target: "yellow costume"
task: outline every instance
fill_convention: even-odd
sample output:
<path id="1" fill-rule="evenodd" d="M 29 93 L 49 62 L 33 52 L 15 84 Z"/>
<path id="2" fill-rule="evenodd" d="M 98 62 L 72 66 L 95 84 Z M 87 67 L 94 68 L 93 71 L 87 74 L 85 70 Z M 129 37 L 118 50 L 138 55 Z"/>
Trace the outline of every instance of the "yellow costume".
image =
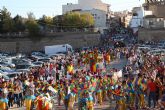
<path id="1" fill-rule="evenodd" d="M 103 100 L 102 94 L 102 90 L 101 89 L 97 91 L 97 98 L 99 102 L 100 105 L 102 105 L 102 98 Z"/>
<path id="2" fill-rule="evenodd" d="M 75 98 L 76 94 L 72 93 L 70 93 L 69 97 L 68 110 L 73 110 L 74 105 L 75 101 Z"/>
<path id="3" fill-rule="evenodd" d="M 7 110 L 7 103 L 6 102 L 0 101 L 0 110 Z"/>

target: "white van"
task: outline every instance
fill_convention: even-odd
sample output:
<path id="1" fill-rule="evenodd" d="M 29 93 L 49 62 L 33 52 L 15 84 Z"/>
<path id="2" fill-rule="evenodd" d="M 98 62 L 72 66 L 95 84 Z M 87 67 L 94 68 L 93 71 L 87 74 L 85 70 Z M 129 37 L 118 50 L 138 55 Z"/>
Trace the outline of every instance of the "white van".
<path id="1" fill-rule="evenodd" d="M 51 56 L 57 54 L 65 54 L 69 52 L 72 52 L 73 51 L 72 46 L 68 44 L 63 44 L 65 45 L 55 45 L 49 46 L 45 46 L 45 54 L 48 54 L 46 55 Z"/>

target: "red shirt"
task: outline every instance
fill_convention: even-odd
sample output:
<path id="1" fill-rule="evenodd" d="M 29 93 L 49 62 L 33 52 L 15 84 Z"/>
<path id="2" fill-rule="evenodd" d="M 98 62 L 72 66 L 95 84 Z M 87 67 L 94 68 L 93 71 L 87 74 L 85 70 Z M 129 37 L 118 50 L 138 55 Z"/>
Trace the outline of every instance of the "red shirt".
<path id="1" fill-rule="evenodd" d="M 156 84 L 154 82 L 150 82 L 148 83 L 148 87 L 150 91 L 151 92 L 155 92 L 156 90 Z"/>

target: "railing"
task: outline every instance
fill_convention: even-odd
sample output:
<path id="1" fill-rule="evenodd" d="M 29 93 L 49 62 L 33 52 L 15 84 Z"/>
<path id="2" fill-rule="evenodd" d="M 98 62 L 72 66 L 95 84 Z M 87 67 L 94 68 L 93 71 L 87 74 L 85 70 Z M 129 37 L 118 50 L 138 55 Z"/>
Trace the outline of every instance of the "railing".
<path id="1" fill-rule="evenodd" d="M 29 36 L 28 35 L 28 33 L 26 32 L 23 32 L 19 33 L 7 33 L 1 34 L 0 32 L 0 38 L 19 38 L 17 37 L 21 38 Z"/>

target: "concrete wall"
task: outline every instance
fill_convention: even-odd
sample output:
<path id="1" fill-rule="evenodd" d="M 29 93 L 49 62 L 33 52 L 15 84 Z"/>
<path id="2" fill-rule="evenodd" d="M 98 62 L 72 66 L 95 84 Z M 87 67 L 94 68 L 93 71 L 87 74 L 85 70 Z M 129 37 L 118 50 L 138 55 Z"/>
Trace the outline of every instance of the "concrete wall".
<path id="1" fill-rule="evenodd" d="M 152 14 L 158 17 L 164 17 L 165 19 L 165 5 L 151 5 L 149 6 L 149 10 L 150 10 L 154 13 Z"/>
<path id="2" fill-rule="evenodd" d="M 161 29 L 163 30 L 155 30 L 151 29 L 153 30 L 149 29 L 140 29 L 138 33 L 138 40 L 147 41 L 158 41 L 165 40 L 165 30 Z"/>
<path id="3" fill-rule="evenodd" d="M 80 48 L 86 46 L 91 46 L 98 45 L 99 41 L 99 39 L 100 35 L 98 34 L 66 34 L 65 35 L 61 35 L 49 37 L 45 37 L 36 41 L 36 40 L 34 41 L 28 38 L 11 38 L 5 39 L 0 38 L 0 51 L 3 52 L 13 52 L 11 53 L 19 52 L 28 53 L 34 51 L 44 51 L 44 46 L 52 45 L 63 44 L 69 44 L 73 46 L 73 48 Z"/>
<path id="4" fill-rule="evenodd" d="M 143 25 L 144 23 L 143 27 L 146 28 L 160 29 L 161 29 L 165 28 L 165 22 L 164 18 L 145 18 L 143 21 Z M 150 25 L 150 23 L 151 23 L 151 24 Z"/>

